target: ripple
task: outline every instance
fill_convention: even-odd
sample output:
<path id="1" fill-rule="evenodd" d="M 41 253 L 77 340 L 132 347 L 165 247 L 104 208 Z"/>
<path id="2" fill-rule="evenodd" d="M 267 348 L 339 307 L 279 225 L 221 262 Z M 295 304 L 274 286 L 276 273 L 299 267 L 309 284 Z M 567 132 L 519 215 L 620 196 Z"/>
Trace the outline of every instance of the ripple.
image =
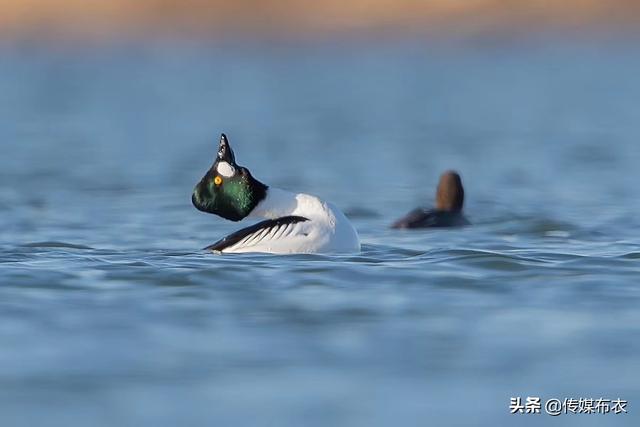
<path id="1" fill-rule="evenodd" d="M 640 259 L 640 252 L 631 252 L 619 256 L 619 258 L 624 259 L 631 259 L 633 260 Z"/>
<path id="2" fill-rule="evenodd" d="M 64 242 L 54 241 L 44 241 L 38 242 L 27 243 L 19 246 L 27 248 L 57 248 L 70 249 L 89 250 L 93 250 L 93 248 L 85 245 L 76 244 Z"/>

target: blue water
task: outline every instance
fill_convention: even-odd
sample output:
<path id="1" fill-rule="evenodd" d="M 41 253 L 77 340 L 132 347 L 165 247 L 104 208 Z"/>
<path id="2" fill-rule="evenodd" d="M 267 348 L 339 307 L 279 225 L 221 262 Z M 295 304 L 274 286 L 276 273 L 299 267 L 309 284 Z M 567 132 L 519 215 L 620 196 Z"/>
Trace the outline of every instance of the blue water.
<path id="1" fill-rule="evenodd" d="M 152 46 L 42 48 L 28 45 L 0 49 L 0 418 L 1 426 L 226 425 L 276 426 L 501 425 L 639 425 L 640 388 L 640 50 L 635 43 L 557 43 L 447 47 L 420 43 L 275 46 L 165 44 Z M 190 204 L 191 189 L 211 164 L 220 131 L 228 134 L 239 162 L 266 184 L 315 194 L 335 203 L 349 215 L 363 240 L 363 253 L 351 255 L 212 255 L 199 250 L 242 225 L 196 211 Z M 417 205 L 431 205 L 439 173 L 449 167 L 460 171 L 466 187 L 469 228 L 412 232 L 388 230 L 389 223 Z M 553 398 L 621 398 L 629 401 L 627 415 L 509 415 L 510 396 Z"/>

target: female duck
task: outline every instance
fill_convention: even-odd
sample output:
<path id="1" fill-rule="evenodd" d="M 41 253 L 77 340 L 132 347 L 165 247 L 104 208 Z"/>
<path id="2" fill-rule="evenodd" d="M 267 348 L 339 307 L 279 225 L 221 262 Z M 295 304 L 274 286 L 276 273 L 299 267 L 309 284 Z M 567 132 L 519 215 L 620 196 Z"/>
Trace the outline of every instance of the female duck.
<path id="1" fill-rule="evenodd" d="M 261 217 L 265 220 L 231 234 L 206 248 L 213 251 L 218 251 L 227 253 L 254 252 L 277 253 L 281 254 L 302 253 L 356 252 L 360 250 L 360 242 L 356 231 L 349 221 L 336 207 L 313 196 L 305 194 L 296 194 L 268 186 L 255 179 L 246 168 L 236 164 L 235 157 L 226 136 L 222 133 L 216 159 L 212 167 L 195 187 L 192 197 L 192 203 L 200 211 L 215 214 L 233 221 L 239 221 L 247 217 Z"/>
<path id="2" fill-rule="evenodd" d="M 437 190 L 436 199 L 436 209 L 429 209 L 418 208 L 410 212 L 404 217 L 392 224 L 391 228 L 419 228 L 442 227 L 451 227 L 469 225 L 469 221 L 463 216 L 462 211 L 464 200 L 464 191 L 460 175 L 454 171 L 449 171 L 445 172 L 441 175 Z"/>

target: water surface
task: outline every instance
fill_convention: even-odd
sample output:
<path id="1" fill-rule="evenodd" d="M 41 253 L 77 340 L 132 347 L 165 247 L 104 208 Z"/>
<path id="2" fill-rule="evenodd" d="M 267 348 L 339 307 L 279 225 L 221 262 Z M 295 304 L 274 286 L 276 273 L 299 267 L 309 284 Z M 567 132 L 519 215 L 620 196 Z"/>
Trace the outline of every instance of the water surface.
<path id="1" fill-rule="evenodd" d="M 290 426 L 365 425 L 637 425 L 640 396 L 640 187 L 640 83 L 640 50 L 630 44 L 566 45 L 448 49 L 416 43 L 396 46 L 323 46 L 277 48 L 188 46 L 46 51 L 31 47 L 3 48 L 0 58 L 0 141 L 0 420 L 3 425 L 257 425 Z M 190 203 L 191 190 L 213 161 L 219 132 L 227 132 L 239 162 L 266 184 L 312 193 L 334 202 L 349 215 L 362 237 L 363 253 L 350 255 L 211 255 L 199 249 L 241 226 L 195 210 Z M 388 230 L 389 223 L 415 206 L 431 204 L 439 173 L 449 168 L 460 170 L 467 190 L 467 214 L 475 226 L 461 229 L 414 232 Z M 620 398 L 630 400 L 628 415 L 508 416 L 511 396 Z"/>

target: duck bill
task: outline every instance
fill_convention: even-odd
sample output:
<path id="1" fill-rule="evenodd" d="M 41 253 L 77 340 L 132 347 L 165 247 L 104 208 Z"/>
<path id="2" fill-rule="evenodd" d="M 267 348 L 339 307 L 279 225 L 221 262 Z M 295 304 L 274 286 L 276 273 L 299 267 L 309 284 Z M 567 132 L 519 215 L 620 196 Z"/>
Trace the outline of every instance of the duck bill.
<path id="1" fill-rule="evenodd" d="M 220 138 L 216 161 L 216 164 L 220 162 L 224 162 L 228 163 L 233 166 L 236 166 L 235 156 L 226 136 L 223 132 Z"/>

